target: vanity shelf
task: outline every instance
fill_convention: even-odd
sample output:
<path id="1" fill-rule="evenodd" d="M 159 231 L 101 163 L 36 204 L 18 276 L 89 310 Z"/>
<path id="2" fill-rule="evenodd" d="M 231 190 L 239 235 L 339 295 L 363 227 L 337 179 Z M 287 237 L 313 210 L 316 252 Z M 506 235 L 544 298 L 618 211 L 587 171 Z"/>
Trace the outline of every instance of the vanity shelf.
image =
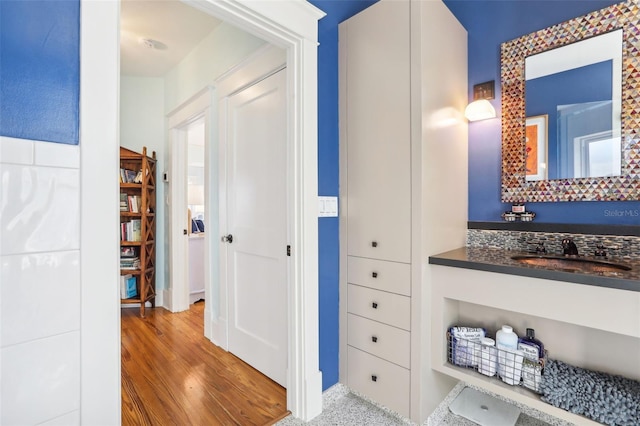
<path id="1" fill-rule="evenodd" d="M 595 426 L 601 424 L 586 418 L 555 407 L 544 402 L 533 392 L 519 386 L 511 386 L 494 377 L 488 377 L 477 374 L 462 367 L 456 367 L 446 363 L 441 365 L 434 365 L 433 368 L 439 372 L 455 378 L 471 385 L 479 387 L 514 401 L 521 403 L 545 413 L 566 421 L 583 426 Z"/>
<path id="2" fill-rule="evenodd" d="M 537 394 L 519 386 L 511 386 L 494 377 L 487 377 L 465 368 L 452 365 L 447 360 L 447 346 L 446 331 L 452 326 L 484 327 L 489 331 L 495 331 L 504 323 L 523 333 L 527 327 L 536 329 L 536 335 L 544 342 L 549 358 L 563 361 L 569 364 L 640 380 L 640 368 L 637 364 L 640 353 L 640 292 L 533 277 L 451 265 L 446 266 L 430 260 L 432 279 L 432 368 L 442 373 L 575 424 L 594 425 L 598 423 L 543 402 Z M 446 258 L 447 253 L 435 257 Z"/>

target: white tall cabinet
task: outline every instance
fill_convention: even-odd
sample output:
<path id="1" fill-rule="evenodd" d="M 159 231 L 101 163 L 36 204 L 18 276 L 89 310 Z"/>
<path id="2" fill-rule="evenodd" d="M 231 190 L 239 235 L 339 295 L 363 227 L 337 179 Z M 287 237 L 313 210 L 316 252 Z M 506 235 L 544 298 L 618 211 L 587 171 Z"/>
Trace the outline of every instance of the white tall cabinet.
<path id="1" fill-rule="evenodd" d="M 350 388 L 416 422 L 422 423 L 456 382 L 431 370 L 429 349 L 431 332 L 429 255 L 464 245 L 467 214 L 467 125 L 462 116 L 467 100 L 467 61 L 466 32 L 441 1 L 382 0 L 339 25 L 340 60 L 341 248 L 340 380 Z"/>
<path id="2" fill-rule="evenodd" d="M 350 256 L 410 263 L 411 202 L 410 145 L 410 42 L 409 32 L 389 29 L 406 27 L 410 17 L 409 1 L 396 3 L 384 3 L 366 10 L 350 19 L 343 27 L 342 35 L 346 35 L 346 43 L 340 44 L 346 54 L 345 85 L 348 101 L 346 105 L 346 119 L 343 123 L 347 142 L 346 147 L 348 160 L 347 183 L 349 198 L 348 222 L 349 226 L 347 250 Z"/>

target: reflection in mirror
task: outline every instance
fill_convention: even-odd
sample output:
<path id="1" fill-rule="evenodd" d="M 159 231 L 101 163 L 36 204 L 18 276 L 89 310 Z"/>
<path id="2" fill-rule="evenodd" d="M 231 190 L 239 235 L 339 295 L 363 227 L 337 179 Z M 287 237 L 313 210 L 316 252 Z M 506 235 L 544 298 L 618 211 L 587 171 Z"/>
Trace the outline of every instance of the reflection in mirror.
<path id="1" fill-rule="evenodd" d="M 530 56 L 525 58 L 526 170 L 525 177 L 527 181 L 617 176 L 621 175 L 621 102 L 622 80 L 622 29 L 614 31 Z"/>

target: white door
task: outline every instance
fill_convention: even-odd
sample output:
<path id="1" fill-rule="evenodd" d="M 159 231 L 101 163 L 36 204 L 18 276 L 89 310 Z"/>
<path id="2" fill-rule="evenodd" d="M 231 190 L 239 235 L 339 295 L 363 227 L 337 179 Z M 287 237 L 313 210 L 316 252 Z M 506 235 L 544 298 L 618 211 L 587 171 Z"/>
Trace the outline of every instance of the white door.
<path id="1" fill-rule="evenodd" d="M 286 70 L 282 70 L 226 98 L 226 133 L 226 229 L 220 231 L 229 237 L 222 243 L 227 252 L 226 271 L 229 293 L 228 347 L 231 352 L 281 385 L 286 387 L 287 351 L 287 269 L 287 165 Z"/>

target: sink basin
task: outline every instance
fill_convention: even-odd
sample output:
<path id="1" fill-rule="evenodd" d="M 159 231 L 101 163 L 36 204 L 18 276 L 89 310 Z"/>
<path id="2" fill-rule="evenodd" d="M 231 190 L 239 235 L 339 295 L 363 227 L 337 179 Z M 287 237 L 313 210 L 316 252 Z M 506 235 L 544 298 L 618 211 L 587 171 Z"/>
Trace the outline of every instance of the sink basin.
<path id="1" fill-rule="evenodd" d="M 606 261 L 576 257 L 549 256 L 543 255 L 517 255 L 510 258 L 524 264 L 538 266 L 542 266 L 551 269 L 570 271 L 595 272 L 611 272 L 628 271 L 632 269 L 629 266 L 622 264 Z"/>

